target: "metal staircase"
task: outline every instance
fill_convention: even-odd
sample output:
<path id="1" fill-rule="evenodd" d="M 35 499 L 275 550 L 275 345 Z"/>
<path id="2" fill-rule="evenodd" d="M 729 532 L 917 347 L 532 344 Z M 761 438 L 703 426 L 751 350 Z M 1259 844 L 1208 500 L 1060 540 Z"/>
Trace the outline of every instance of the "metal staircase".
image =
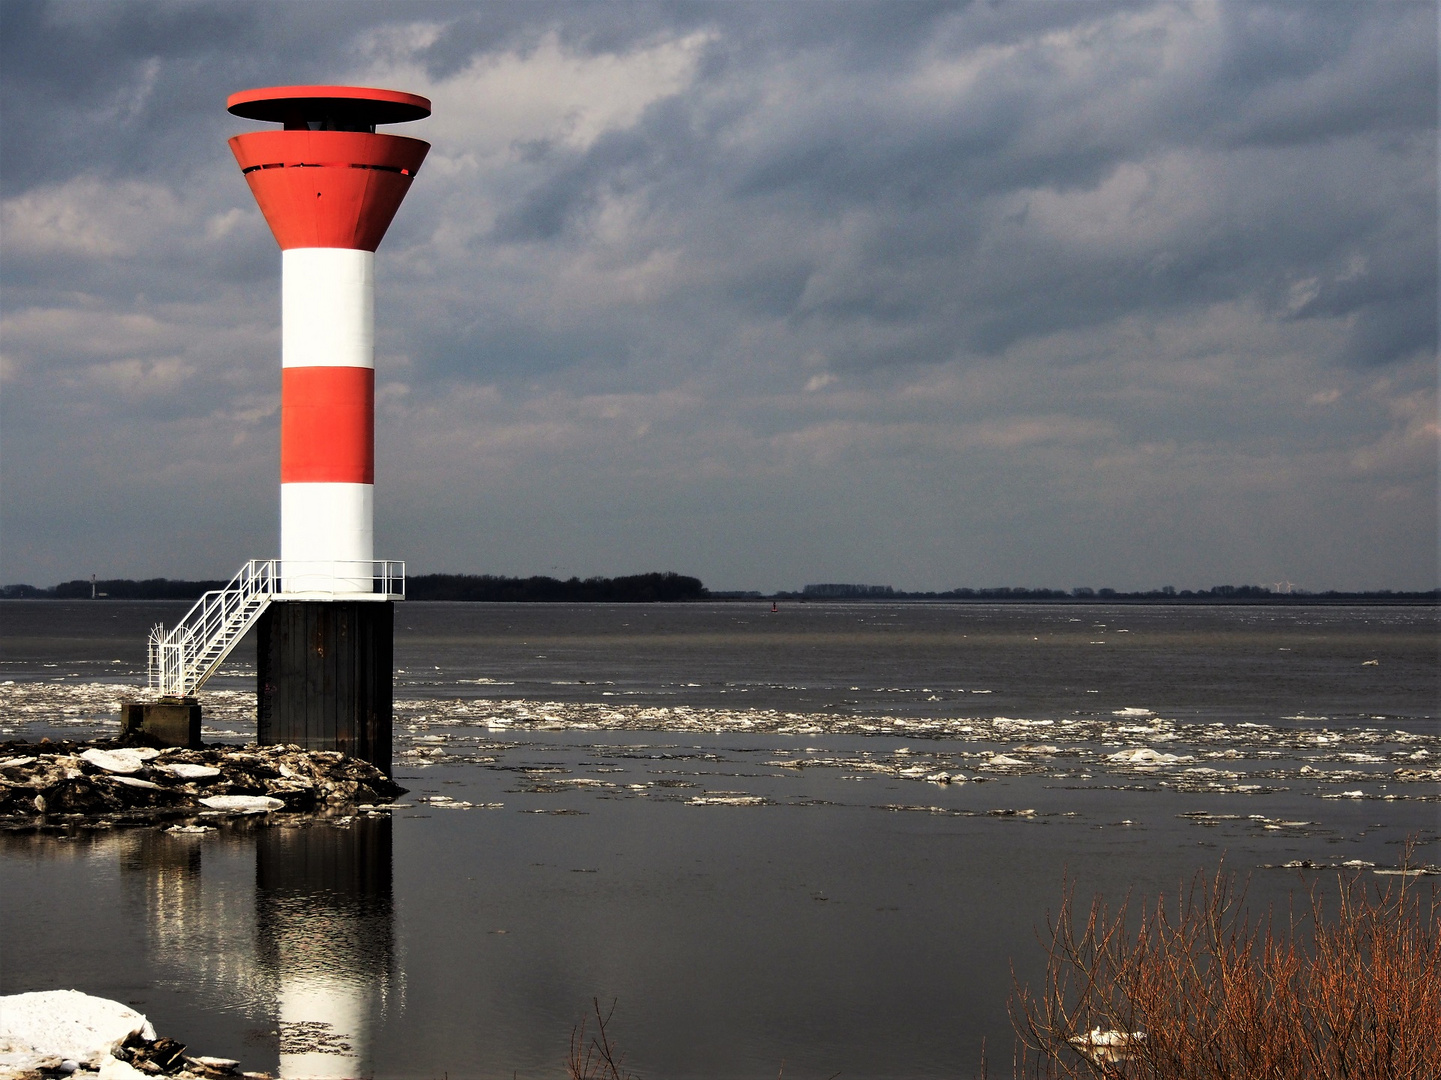
<path id="1" fill-rule="evenodd" d="M 278 559 L 248 561 L 224 589 L 205 593 L 169 633 L 159 623 L 150 632 L 148 654 L 149 686 L 162 695 L 187 696 L 193 694 L 211 676 L 264 611 L 279 590 Z"/>
<path id="2" fill-rule="evenodd" d="M 404 562 L 385 560 L 353 562 L 270 560 L 249 560 L 224 589 L 206 592 L 169 633 L 159 624 L 150 633 L 148 651 L 149 687 L 163 696 L 191 696 L 210 678 L 275 598 L 395 600 L 404 598 Z"/>

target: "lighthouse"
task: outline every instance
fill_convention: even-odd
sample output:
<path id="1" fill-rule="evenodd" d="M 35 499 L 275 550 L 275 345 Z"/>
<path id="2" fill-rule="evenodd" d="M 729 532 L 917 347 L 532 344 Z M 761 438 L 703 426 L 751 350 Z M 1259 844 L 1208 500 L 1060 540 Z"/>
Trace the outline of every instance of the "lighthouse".
<path id="1" fill-rule="evenodd" d="M 291 86 L 242 91 L 228 98 L 230 114 L 279 126 L 235 136 L 228 143 L 282 253 L 279 559 L 271 564 L 267 603 L 257 619 L 258 742 L 293 743 L 309 749 L 342 750 L 390 770 L 393 602 L 404 597 L 403 563 L 374 558 L 374 255 L 429 149 L 428 142 L 376 131 L 377 126 L 420 120 L 431 114 L 427 98 L 391 90 L 338 86 Z"/>

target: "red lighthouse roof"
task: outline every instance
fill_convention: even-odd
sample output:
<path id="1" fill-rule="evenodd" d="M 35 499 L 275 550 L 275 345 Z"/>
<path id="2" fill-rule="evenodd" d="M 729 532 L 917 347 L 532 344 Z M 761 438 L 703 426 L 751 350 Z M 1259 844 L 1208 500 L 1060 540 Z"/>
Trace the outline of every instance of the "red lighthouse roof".
<path id="1" fill-rule="evenodd" d="M 290 130 L 373 130 L 375 125 L 413 121 L 429 117 L 432 102 L 421 96 L 394 90 L 358 87 L 313 85 L 263 88 L 238 92 L 228 97 L 227 106 L 229 113 L 249 119 L 280 123 Z"/>
<path id="2" fill-rule="evenodd" d="M 242 91 L 228 98 L 228 111 L 245 118 L 282 123 L 284 130 L 269 129 L 237 135 L 228 141 L 264 216 L 283 250 L 318 247 L 376 250 L 429 149 L 429 143 L 408 137 L 375 132 L 375 125 L 422 119 L 430 114 L 430 102 L 425 97 L 393 90 L 336 86 L 291 86 Z"/>

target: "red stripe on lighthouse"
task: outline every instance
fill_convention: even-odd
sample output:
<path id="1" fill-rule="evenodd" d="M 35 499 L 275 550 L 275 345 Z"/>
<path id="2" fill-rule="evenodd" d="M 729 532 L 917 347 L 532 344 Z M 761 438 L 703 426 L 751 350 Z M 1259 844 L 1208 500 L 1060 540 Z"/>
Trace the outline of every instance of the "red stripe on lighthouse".
<path id="1" fill-rule="evenodd" d="M 430 147 L 428 143 L 408 137 L 360 132 L 288 131 L 258 131 L 233 137 L 229 143 L 261 210 L 281 248 L 334 247 L 376 251 Z"/>
<path id="2" fill-rule="evenodd" d="M 374 370 L 360 367 L 291 367 L 282 370 L 281 445 L 281 483 L 374 483 Z"/>

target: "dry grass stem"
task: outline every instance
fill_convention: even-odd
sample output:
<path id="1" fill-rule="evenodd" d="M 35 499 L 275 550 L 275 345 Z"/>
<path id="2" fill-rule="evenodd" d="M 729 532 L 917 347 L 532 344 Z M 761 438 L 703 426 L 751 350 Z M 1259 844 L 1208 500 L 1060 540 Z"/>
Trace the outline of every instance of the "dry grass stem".
<path id="1" fill-rule="evenodd" d="M 597 1026 L 595 1035 L 587 1042 L 586 1035 L 587 1019 L 583 1017 L 571 1035 L 567 1066 L 569 1080 L 635 1080 L 631 1073 L 622 1070 L 624 1056 L 612 1043 L 607 1031 L 607 1026 L 615 1010 L 616 1001 L 612 1001 L 610 1009 L 602 1014 L 598 998 L 593 998 L 592 1003 Z"/>
<path id="2" fill-rule="evenodd" d="M 1152 907 L 1133 904 L 1130 896 L 1113 912 L 1098 898 L 1082 922 L 1074 914 L 1074 885 L 1067 883 L 1060 913 L 1049 925 L 1048 964 L 1044 984 L 1037 993 L 1017 985 L 1010 1005 L 1019 1043 L 1017 1074 L 1035 1077 L 1098 1077 L 1111 1080 L 1404 1080 L 1441 1077 L 1441 927 L 1436 890 L 1425 895 L 1405 873 L 1369 887 L 1359 874 L 1340 878 L 1334 892 L 1314 887 L 1302 916 L 1291 912 L 1278 930 L 1274 913 L 1252 919 L 1233 876 L 1221 869 L 1212 878 L 1200 877 L 1169 904 L 1164 896 Z"/>

